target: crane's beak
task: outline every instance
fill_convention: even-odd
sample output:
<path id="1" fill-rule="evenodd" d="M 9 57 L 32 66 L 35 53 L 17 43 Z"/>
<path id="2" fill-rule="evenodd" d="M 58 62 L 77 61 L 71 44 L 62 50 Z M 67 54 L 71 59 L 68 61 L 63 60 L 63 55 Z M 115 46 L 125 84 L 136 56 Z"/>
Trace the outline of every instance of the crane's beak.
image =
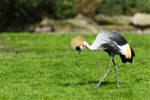
<path id="1" fill-rule="evenodd" d="M 76 49 L 78 52 L 80 57 L 80 55 L 81 51 L 85 48 L 87 48 L 83 45 L 79 46 L 77 46 Z"/>
<path id="2" fill-rule="evenodd" d="M 78 51 L 79 56 L 80 56 L 81 50 Z"/>
<path id="3" fill-rule="evenodd" d="M 77 48 L 76 46 L 76 50 L 78 51 L 78 53 L 80 57 L 81 50 L 79 46 Z"/>

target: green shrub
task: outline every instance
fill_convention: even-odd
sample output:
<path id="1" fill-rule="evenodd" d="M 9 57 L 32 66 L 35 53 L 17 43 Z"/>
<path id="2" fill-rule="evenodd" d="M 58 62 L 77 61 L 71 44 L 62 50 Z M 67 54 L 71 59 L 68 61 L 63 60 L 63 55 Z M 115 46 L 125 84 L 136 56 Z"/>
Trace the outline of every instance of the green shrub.
<path id="1" fill-rule="evenodd" d="M 135 13 L 139 12 L 150 13 L 150 9 L 149 4 L 150 6 L 150 0 L 103 0 L 102 3 L 102 5 L 100 9 L 97 9 L 97 12 L 100 13 L 106 14 L 109 15 L 123 14 L 128 15 L 133 15 Z"/>
<path id="2" fill-rule="evenodd" d="M 132 15 L 137 12 L 139 12 L 150 13 L 150 9 L 149 4 L 150 6 L 150 0 L 0 0 L 0 22 L 1 20 L 0 28 L 2 29 L 7 26 L 11 26 L 22 25 L 29 23 L 34 23 L 39 21 L 44 17 L 48 17 L 56 19 L 63 19 L 72 17 L 80 13 L 84 15 L 89 17 L 99 13 L 110 15 L 115 15 L 119 14 Z"/>
<path id="3" fill-rule="evenodd" d="M 92 16 L 96 13 L 96 9 L 98 9 L 101 3 L 101 0 L 73 0 L 74 4 L 74 8 L 77 12 L 82 14 L 86 16 Z"/>
<path id="4" fill-rule="evenodd" d="M 3 24 L 1 25 L 0 26 L 1 28 L 2 26 L 5 27 L 6 25 L 8 26 L 12 24 L 15 25 L 23 25 L 23 24 L 36 22 L 40 20 L 41 20 L 41 18 L 47 16 L 52 18 L 61 19 L 62 19 L 74 16 L 77 13 L 72 9 L 73 7 L 73 3 L 66 0 L 1 0 L 0 3 L 0 19 Z M 2 22 L 3 21 L 5 22 Z"/>

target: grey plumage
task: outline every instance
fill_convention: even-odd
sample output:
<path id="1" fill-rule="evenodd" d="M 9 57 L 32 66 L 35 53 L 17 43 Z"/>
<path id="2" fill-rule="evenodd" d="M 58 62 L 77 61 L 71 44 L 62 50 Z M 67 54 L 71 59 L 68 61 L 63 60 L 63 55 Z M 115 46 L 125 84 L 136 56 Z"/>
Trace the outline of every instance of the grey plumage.
<path id="1" fill-rule="evenodd" d="M 119 33 L 106 30 L 99 32 L 95 40 L 92 45 L 89 45 L 85 40 L 83 44 L 83 45 L 87 47 L 90 50 L 103 50 L 107 52 L 110 56 L 111 60 L 110 58 L 110 63 L 107 71 L 103 77 L 99 82 L 96 87 L 98 87 L 100 84 L 108 74 L 110 70 L 111 64 L 113 61 L 115 71 L 116 73 L 117 86 L 119 89 L 119 85 L 118 76 L 117 67 L 115 63 L 114 56 L 116 55 L 120 55 L 120 57 L 123 63 L 129 62 L 132 63 L 133 59 L 133 58 L 135 55 L 134 51 L 133 50 L 129 45 L 127 41 L 126 41 L 124 37 L 122 37 Z"/>
<path id="2" fill-rule="evenodd" d="M 109 39 L 115 41 L 117 44 L 121 46 L 126 44 L 128 42 L 123 38 L 125 37 L 122 37 L 119 33 L 106 30 L 101 33 L 107 35 Z"/>
<path id="3" fill-rule="evenodd" d="M 121 52 L 122 50 L 120 49 L 125 49 L 121 47 L 126 46 L 124 45 L 128 44 L 124 37 L 122 37 L 119 33 L 110 31 L 109 30 L 105 30 L 100 32 L 99 32 L 95 40 L 91 46 L 86 43 L 88 45 L 86 45 L 89 50 L 103 50 L 107 52 L 110 56 L 113 55 L 117 55 L 119 54 L 121 58 L 123 63 L 127 62 L 127 61 L 132 63 L 132 60 L 135 55 L 133 50 L 130 46 L 131 49 L 131 53 L 132 55 L 131 59 L 126 59 L 125 57 L 126 55 Z"/>

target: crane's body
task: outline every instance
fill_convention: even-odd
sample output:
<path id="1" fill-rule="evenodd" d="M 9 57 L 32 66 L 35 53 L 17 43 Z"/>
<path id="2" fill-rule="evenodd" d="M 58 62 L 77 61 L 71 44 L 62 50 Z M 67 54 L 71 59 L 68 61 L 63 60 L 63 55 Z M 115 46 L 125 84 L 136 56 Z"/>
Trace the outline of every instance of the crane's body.
<path id="1" fill-rule="evenodd" d="M 123 63 L 129 62 L 132 63 L 133 59 L 133 58 L 135 55 L 133 50 L 128 43 L 119 33 L 106 30 L 99 32 L 95 40 L 92 45 L 90 45 L 85 41 L 84 40 L 83 46 L 84 46 L 90 50 L 103 50 L 107 52 L 110 56 L 111 60 L 110 58 L 110 63 L 108 67 L 108 69 L 104 76 L 103 77 L 99 82 L 96 87 L 98 87 L 100 84 L 104 79 L 106 77 L 110 70 L 111 64 L 113 61 L 115 72 L 116 72 L 117 86 L 119 89 L 119 85 L 118 76 L 117 67 L 114 60 L 114 56 L 116 55 L 120 55 L 120 57 Z M 82 48 L 80 47 L 79 47 L 80 49 Z"/>
<path id="2" fill-rule="evenodd" d="M 135 55 L 133 49 L 132 49 L 124 38 L 125 37 L 122 37 L 119 33 L 106 30 L 99 32 L 95 40 L 91 46 L 85 41 L 84 44 L 89 50 L 104 50 L 110 55 L 115 55 L 119 54 L 121 58 L 123 63 L 127 62 L 127 61 L 131 63 L 132 63 L 133 58 Z"/>

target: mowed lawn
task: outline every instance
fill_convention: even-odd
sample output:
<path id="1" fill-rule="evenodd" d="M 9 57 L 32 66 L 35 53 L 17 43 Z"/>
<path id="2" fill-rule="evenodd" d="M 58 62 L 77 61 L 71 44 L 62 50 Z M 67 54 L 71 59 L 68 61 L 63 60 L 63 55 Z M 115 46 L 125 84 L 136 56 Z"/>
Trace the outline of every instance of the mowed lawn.
<path id="1" fill-rule="evenodd" d="M 125 64 L 121 63 L 120 57 L 116 56 L 115 58 L 118 68 L 120 88 L 116 88 L 116 77 L 113 65 L 111 68 L 111 72 L 98 89 L 94 88 L 98 82 L 103 76 L 107 69 L 110 57 L 103 51 L 92 51 L 84 50 L 79 57 L 78 53 L 70 48 L 70 42 L 73 37 L 78 35 L 64 34 L 46 34 L 14 33 L 2 33 L 0 36 L 0 100 L 149 100 L 150 98 L 150 35 L 141 35 L 125 34 L 124 36 L 128 41 L 135 51 L 136 56 L 134 60 L 133 64 L 127 63 Z M 92 43 L 96 36 L 97 35 L 82 35 L 90 44 Z"/>

